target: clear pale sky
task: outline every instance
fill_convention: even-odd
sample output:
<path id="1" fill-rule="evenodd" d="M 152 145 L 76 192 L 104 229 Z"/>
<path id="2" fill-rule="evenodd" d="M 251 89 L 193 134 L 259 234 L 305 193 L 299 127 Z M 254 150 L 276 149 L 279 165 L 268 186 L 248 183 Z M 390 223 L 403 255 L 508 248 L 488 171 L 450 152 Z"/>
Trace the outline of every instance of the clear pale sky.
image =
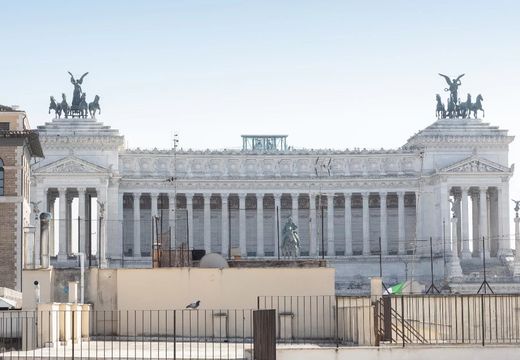
<path id="1" fill-rule="evenodd" d="M 63 91 L 71 100 L 72 90 L 67 70 L 78 76 L 89 70 L 83 88 L 90 102 L 96 93 L 101 96 L 101 121 L 120 130 L 131 148 L 170 148 L 172 131 L 178 131 L 182 148 L 236 148 L 241 146 L 240 134 L 288 134 L 289 146 L 312 148 L 395 148 L 404 144 L 407 138 L 434 121 L 435 93 L 447 97 L 444 80 L 438 76 L 439 72 L 454 76 L 466 72 L 459 94 L 483 95 L 487 121 L 520 136 L 520 1 L 324 1 L 261 1 L 90 1 L 3 1 L 2 6 L 0 73 L 0 104 L 16 104 L 27 111 L 33 127 L 51 119 L 47 112 L 50 94 L 58 98 Z M 520 138 L 511 146 L 511 163 L 520 161 Z M 510 190 L 511 196 L 520 198 L 519 180 L 516 174 Z"/>

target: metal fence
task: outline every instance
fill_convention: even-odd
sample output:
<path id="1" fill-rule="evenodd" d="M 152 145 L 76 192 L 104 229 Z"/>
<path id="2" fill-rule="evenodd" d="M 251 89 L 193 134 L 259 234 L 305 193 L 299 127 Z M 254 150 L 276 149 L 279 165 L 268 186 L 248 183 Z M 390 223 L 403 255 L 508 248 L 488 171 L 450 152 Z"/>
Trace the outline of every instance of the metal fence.
<path id="1" fill-rule="evenodd" d="M 375 345 L 374 318 L 374 309 L 369 297 L 353 296 L 338 296 L 331 295 L 327 296 L 260 296 L 257 300 L 257 309 L 276 309 L 277 328 L 276 326 L 277 343 L 304 343 L 309 342 L 347 346 L 360 345 Z"/>
<path id="2" fill-rule="evenodd" d="M 479 344 L 483 346 L 494 344 L 520 344 L 520 295 L 505 295 L 483 294 L 481 295 L 419 295 L 385 296 L 377 302 L 378 337 L 383 341 L 405 345 L 410 343 L 417 344 Z"/>
<path id="3" fill-rule="evenodd" d="M 0 311 L 0 359 L 16 359 L 20 358 L 37 359 L 96 359 L 100 358 L 121 359 L 244 359 L 253 354 L 252 338 L 253 320 L 253 310 L 129 310 L 107 311 L 84 311 L 71 309 L 46 311 Z"/>

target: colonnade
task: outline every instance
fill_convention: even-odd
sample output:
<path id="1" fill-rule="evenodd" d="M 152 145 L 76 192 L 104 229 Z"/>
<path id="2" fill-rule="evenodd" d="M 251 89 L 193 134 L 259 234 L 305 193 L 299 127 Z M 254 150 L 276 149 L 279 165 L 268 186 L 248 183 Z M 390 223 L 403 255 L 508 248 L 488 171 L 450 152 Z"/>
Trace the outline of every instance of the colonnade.
<path id="1" fill-rule="evenodd" d="M 487 257 L 509 254 L 511 250 L 508 222 L 509 212 L 509 199 L 507 186 L 450 186 L 448 193 L 453 202 L 451 216 L 458 218 L 457 225 L 457 254 L 463 258 L 482 256 L 482 238 L 484 238 L 485 253 Z M 444 219 L 450 219 L 449 209 L 445 207 Z"/>
<path id="2" fill-rule="evenodd" d="M 188 242 L 193 249 L 195 237 L 194 214 L 195 202 L 202 217 L 202 229 L 196 234 L 203 236 L 199 246 L 207 252 L 220 252 L 226 257 L 230 250 L 230 230 L 238 232 L 237 248 L 232 249 L 243 257 L 252 256 L 260 257 L 269 256 L 278 256 L 278 246 L 272 246 L 278 242 L 286 219 L 289 215 L 299 228 L 301 238 L 303 225 L 305 225 L 305 235 L 309 234 L 307 249 L 304 255 L 317 256 L 322 253 L 327 256 L 344 255 L 365 255 L 378 254 L 380 249 L 374 250 L 374 243 L 379 240 L 371 235 L 376 227 L 381 239 L 381 250 L 384 255 L 389 254 L 389 220 L 388 211 L 391 207 L 397 215 L 397 234 L 395 254 L 406 254 L 408 250 L 406 243 L 418 235 L 406 231 L 405 197 L 407 201 L 407 208 L 415 207 L 417 192 L 394 191 L 373 192 L 343 192 L 302 193 L 298 192 L 284 193 L 175 193 L 142 192 L 120 193 L 120 213 L 127 230 L 124 235 L 132 238 L 130 245 L 128 238 L 126 255 L 134 257 L 149 256 L 149 229 L 150 217 L 160 216 L 165 229 L 170 229 L 172 234 L 183 239 L 174 239 L 175 243 Z M 353 211 L 361 216 L 361 228 L 362 248 L 354 251 L 353 218 L 359 219 L 358 215 L 354 216 Z M 246 220 L 246 210 L 249 218 L 255 210 L 256 224 L 252 230 L 247 228 L 252 224 Z M 343 229 L 337 229 L 336 212 L 343 214 Z M 212 228 L 217 214 L 219 219 L 220 234 L 216 235 Z M 185 228 L 181 237 L 176 228 L 181 225 Z M 266 222 L 268 214 L 274 215 L 274 221 Z M 414 215 L 413 224 L 421 221 L 421 217 Z M 252 237 L 256 245 L 253 250 L 249 245 Z M 374 207 L 378 210 L 377 217 L 370 213 Z M 343 241 L 340 253 L 337 249 L 338 241 Z M 270 244 L 273 251 L 267 251 L 266 243 Z M 159 198 L 162 210 L 158 209 Z M 233 218 L 233 229 L 229 226 Z M 145 208 L 147 216 L 142 216 Z M 145 231 L 140 227 L 147 226 Z M 184 216 L 174 215 L 180 213 Z"/>

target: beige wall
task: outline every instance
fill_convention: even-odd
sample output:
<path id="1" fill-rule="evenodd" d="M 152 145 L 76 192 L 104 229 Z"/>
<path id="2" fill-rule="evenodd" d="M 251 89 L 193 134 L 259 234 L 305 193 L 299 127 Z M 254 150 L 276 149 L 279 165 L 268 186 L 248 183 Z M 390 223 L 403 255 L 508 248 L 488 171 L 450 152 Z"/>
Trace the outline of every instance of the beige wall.
<path id="1" fill-rule="evenodd" d="M 257 308 L 257 296 L 268 295 L 335 295 L 334 278 L 334 269 L 326 268 L 235 268 L 221 269 L 176 268 L 167 268 L 163 269 L 117 269 L 117 302 L 119 310 L 134 309 L 182 309 L 188 304 L 196 300 L 201 300 L 200 309 L 246 309 Z"/>
<path id="2" fill-rule="evenodd" d="M 85 299 L 94 305 L 94 310 L 136 310 L 183 309 L 188 304 L 196 300 L 201 300 L 200 309 L 255 309 L 257 305 L 257 296 L 268 295 L 335 295 L 334 269 L 330 268 L 240 268 L 216 269 L 182 268 L 165 268 L 161 269 L 92 269 L 86 271 Z M 40 270 L 24 270 L 24 309 L 34 309 L 34 291 L 33 281 L 37 279 L 40 283 L 42 302 L 56 302 L 53 290 L 57 278 L 63 278 L 54 272 L 68 270 L 52 269 L 42 269 Z M 69 274 L 70 277 L 79 275 L 79 269 L 77 274 Z"/>

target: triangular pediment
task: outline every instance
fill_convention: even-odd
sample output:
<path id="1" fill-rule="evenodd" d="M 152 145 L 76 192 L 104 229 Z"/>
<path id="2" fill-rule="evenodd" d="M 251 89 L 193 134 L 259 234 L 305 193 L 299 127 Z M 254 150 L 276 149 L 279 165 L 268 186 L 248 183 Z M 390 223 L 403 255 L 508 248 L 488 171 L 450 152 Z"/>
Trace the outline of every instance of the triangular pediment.
<path id="1" fill-rule="evenodd" d="M 492 161 L 474 155 L 470 157 L 453 164 L 440 170 L 441 173 L 510 173 L 511 169 Z"/>
<path id="2" fill-rule="evenodd" d="M 73 156 L 69 156 L 44 166 L 33 171 L 36 173 L 71 174 L 106 174 L 108 171 L 108 169 Z"/>

